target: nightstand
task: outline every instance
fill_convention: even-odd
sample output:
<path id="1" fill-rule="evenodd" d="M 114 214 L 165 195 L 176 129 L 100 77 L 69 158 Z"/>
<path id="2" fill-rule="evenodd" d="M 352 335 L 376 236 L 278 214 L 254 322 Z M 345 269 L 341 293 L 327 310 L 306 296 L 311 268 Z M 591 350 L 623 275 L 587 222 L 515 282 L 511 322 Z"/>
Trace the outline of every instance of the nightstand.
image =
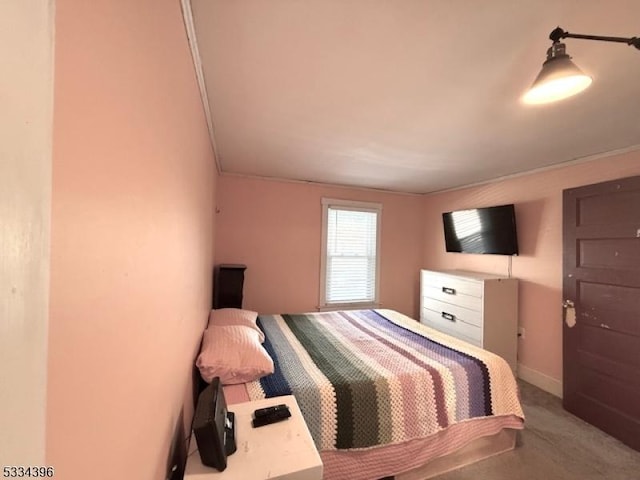
<path id="1" fill-rule="evenodd" d="M 294 396 L 285 396 L 231 405 L 227 408 L 235 414 L 235 420 L 237 451 L 227 458 L 227 468 L 222 472 L 202 464 L 195 439 L 192 434 L 184 480 L 238 480 L 242 479 L 253 480 L 321 480 L 323 472 L 322 462 Z M 291 417 L 283 421 L 257 428 L 251 426 L 254 411 L 259 408 L 283 404 L 289 405 Z"/>

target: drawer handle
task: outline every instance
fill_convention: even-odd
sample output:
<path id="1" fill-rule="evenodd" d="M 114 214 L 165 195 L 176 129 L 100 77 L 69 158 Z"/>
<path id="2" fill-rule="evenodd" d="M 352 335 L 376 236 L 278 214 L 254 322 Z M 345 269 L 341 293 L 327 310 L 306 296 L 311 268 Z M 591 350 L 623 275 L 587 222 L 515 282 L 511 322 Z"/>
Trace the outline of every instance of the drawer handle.
<path id="1" fill-rule="evenodd" d="M 456 321 L 455 315 L 445 312 L 441 312 L 441 316 L 446 319 L 450 321 Z"/>
<path id="2" fill-rule="evenodd" d="M 442 291 L 446 294 L 453 295 L 455 295 L 456 291 L 454 288 L 444 287 L 442 287 Z"/>

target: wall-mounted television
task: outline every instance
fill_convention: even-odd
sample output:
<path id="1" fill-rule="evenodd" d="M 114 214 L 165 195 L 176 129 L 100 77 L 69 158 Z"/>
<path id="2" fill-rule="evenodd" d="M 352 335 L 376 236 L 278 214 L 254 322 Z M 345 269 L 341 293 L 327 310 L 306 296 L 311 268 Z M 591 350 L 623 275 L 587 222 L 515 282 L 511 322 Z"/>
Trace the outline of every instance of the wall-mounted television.
<path id="1" fill-rule="evenodd" d="M 445 243 L 447 252 L 483 254 L 518 255 L 518 247 L 514 204 L 447 212 L 443 213 Z"/>

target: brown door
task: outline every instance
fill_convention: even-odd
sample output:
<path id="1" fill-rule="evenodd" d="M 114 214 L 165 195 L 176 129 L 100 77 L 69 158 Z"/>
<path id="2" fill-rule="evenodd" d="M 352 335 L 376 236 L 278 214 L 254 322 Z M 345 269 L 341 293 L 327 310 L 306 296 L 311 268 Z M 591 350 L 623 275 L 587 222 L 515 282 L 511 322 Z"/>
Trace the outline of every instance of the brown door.
<path id="1" fill-rule="evenodd" d="M 636 450 L 640 450 L 640 176 L 612 181 L 563 191 L 563 290 L 564 300 L 563 345 L 563 404 L 565 409 L 622 441 Z"/>

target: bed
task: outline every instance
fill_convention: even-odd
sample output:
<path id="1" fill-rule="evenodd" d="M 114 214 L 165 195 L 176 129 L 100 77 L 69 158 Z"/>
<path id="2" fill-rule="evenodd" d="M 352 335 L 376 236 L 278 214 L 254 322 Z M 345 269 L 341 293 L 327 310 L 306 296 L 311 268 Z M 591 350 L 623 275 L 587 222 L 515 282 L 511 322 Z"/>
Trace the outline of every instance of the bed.
<path id="1" fill-rule="evenodd" d="M 323 461 L 325 479 L 369 480 L 390 477 L 400 480 L 424 479 L 514 448 L 516 431 L 523 428 L 524 416 L 519 402 L 516 382 L 508 364 L 496 355 L 427 327 L 401 313 L 390 310 L 353 310 L 304 314 L 260 315 L 256 324 L 264 336 L 262 345 L 273 363 L 273 373 L 252 381 L 224 387 L 228 404 L 294 394 Z"/>

